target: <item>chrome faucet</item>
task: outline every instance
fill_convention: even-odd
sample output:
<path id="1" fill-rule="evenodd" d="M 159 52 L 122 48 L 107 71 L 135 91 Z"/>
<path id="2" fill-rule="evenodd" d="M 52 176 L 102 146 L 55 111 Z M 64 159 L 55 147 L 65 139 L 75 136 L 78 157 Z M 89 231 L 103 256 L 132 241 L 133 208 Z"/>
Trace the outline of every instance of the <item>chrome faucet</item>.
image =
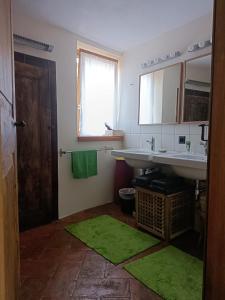
<path id="1" fill-rule="evenodd" d="M 151 151 L 154 152 L 155 150 L 155 138 L 153 137 L 152 136 L 151 140 L 146 140 L 147 143 L 149 143 Z"/>

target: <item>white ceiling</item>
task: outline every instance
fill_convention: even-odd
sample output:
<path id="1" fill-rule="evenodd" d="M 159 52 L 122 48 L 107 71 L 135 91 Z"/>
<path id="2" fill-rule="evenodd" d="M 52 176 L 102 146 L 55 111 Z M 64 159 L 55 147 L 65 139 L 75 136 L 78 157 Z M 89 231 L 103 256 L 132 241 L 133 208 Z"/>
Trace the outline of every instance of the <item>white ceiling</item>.
<path id="1" fill-rule="evenodd" d="M 163 33 L 179 27 L 212 11 L 213 0 L 119 0 L 13 0 L 14 12 L 24 16 L 29 16 L 49 23 L 58 26 L 82 36 L 104 46 L 121 52 L 127 49 L 148 41 L 158 36 Z"/>

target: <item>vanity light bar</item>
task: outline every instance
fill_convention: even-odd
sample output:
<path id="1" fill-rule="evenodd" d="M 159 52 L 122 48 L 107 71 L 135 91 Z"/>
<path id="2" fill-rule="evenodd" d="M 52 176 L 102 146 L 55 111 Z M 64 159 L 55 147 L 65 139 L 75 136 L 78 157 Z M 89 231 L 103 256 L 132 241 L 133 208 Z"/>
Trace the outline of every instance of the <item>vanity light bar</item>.
<path id="1" fill-rule="evenodd" d="M 147 68 L 160 63 L 173 59 L 177 57 L 181 56 L 181 52 L 179 51 L 172 51 L 174 52 L 170 52 L 170 53 L 157 58 L 151 59 L 153 60 L 149 60 L 141 64 L 142 69 L 143 68 Z"/>
<path id="2" fill-rule="evenodd" d="M 174 51 L 160 57 L 145 61 L 146 62 L 141 63 L 141 66 L 144 70 L 144 68 L 148 68 L 157 64 L 173 59 L 177 57 L 181 56 L 182 53 L 179 51 Z M 193 52 L 198 50 L 203 49 L 212 45 L 212 39 L 211 39 L 204 41 L 200 41 L 194 44 L 189 46 L 187 50 L 189 52 Z"/>
<path id="3" fill-rule="evenodd" d="M 188 48 L 188 52 L 193 52 L 198 50 L 203 49 L 212 45 L 212 39 L 204 41 L 199 41 L 199 42 L 189 46 Z"/>

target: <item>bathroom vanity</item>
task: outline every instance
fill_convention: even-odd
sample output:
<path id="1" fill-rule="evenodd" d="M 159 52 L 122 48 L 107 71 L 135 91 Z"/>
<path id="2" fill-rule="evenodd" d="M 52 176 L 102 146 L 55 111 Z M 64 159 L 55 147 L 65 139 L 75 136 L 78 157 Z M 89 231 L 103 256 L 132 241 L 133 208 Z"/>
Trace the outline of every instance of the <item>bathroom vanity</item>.
<path id="1" fill-rule="evenodd" d="M 158 152 L 152 152 L 145 149 L 134 149 L 130 149 L 118 150 L 114 150 L 110 153 L 116 157 L 123 157 L 129 165 L 135 168 L 148 168 L 165 165 L 170 167 L 176 175 L 186 178 L 196 180 L 205 180 L 207 173 L 207 156 L 199 154 L 172 152 L 169 151 L 164 153 Z"/>

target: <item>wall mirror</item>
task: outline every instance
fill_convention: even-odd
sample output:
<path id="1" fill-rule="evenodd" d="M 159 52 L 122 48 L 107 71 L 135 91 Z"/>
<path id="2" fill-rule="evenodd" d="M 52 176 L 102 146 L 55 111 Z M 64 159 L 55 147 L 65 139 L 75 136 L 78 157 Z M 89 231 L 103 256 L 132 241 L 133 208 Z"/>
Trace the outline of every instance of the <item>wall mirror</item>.
<path id="1" fill-rule="evenodd" d="M 181 76 L 182 72 L 182 63 L 178 63 L 152 72 L 147 74 L 140 75 L 140 80 L 139 85 L 140 90 L 139 99 L 139 124 L 142 125 L 153 124 L 172 123 L 176 123 L 178 120 L 179 100 L 180 96 Z"/>
<path id="2" fill-rule="evenodd" d="M 211 77 L 211 55 L 201 57 L 197 58 L 185 62 L 185 75 L 184 82 L 183 103 L 181 113 L 182 114 L 181 119 L 182 122 L 192 122 L 209 121 L 209 103 L 210 99 Z"/>

